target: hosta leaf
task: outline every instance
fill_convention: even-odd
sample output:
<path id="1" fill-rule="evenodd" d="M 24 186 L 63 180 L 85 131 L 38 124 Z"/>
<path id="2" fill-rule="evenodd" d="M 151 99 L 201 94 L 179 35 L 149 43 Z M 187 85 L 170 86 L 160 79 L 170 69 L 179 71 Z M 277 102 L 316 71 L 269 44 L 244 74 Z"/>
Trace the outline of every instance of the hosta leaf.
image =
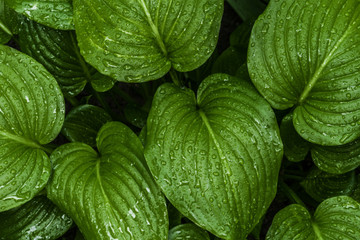
<path id="1" fill-rule="evenodd" d="M 194 240 L 210 240 L 208 233 L 204 230 L 193 224 L 189 223 L 188 224 L 184 224 L 176 226 L 169 231 L 169 235 L 168 240 L 185 240 L 189 239 Z"/>
<path id="2" fill-rule="evenodd" d="M 294 108 L 294 116 L 293 121 L 296 131 L 307 141 L 322 145 L 340 145 L 348 143 L 360 137 L 360 45 L 360 2 L 356 0 L 341 0 L 337 1 L 321 0 L 298 1 L 294 0 L 280 0 L 270 2 L 266 10 L 255 23 L 251 37 L 248 55 L 248 63 L 250 76 L 257 89 L 270 103 L 274 108 L 281 109 Z"/>
<path id="3" fill-rule="evenodd" d="M 223 0 L 188 0 L 164 1 L 156 0 L 152 1 L 140 0 L 121 1 L 109 0 L 74 0 L 74 13 L 75 26 L 81 51 L 86 60 L 103 74 L 108 75 L 120 81 L 131 82 L 143 82 L 157 79 L 165 75 L 172 67 L 181 72 L 190 71 L 202 65 L 210 56 L 216 45 L 223 9 Z"/>
<path id="4" fill-rule="evenodd" d="M 19 41 L 21 50 L 34 58 L 44 65 L 47 70 L 56 78 L 60 86 L 65 94 L 73 96 L 79 94 L 85 86 L 87 82 L 96 71 L 90 65 L 86 64 L 80 55 L 76 40 L 75 33 L 72 31 L 66 31 L 56 30 L 42 25 L 30 20 L 26 19 L 23 23 L 20 30 Z"/>
<path id="5" fill-rule="evenodd" d="M 311 154 L 314 162 L 317 166 L 319 168 L 324 171 L 331 173 L 338 174 L 345 173 L 352 170 L 357 168 L 360 164 L 360 139 L 357 140 L 341 146 L 332 146 L 334 147 L 325 146 L 313 145 L 311 150 Z"/>
<path id="6" fill-rule="evenodd" d="M 49 159 L 45 152 L 46 150 L 42 145 L 48 144 L 57 136 L 61 129 L 64 119 L 64 114 L 65 110 L 63 96 L 54 78 L 47 72 L 43 66 L 31 58 L 9 47 L 0 45 L 0 190 L 0 212 L 7 210 L 20 205 L 28 201 L 43 188 L 46 184 L 50 175 L 51 168 Z"/>
<path id="7" fill-rule="evenodd" d="M 346 196 L 340 196 L 327 199 L 320 204 L 316 210 L 313 217 L 302 205 L 294 204 L 289 206 L 279 211 L 276 215 L 266 237 L 267 240 L 278 240 L 291 239 L 304 240 L 315 239 L 313 240 L 330 239 L 357 240 L 360 235 L 360 228 L 358 227 L 360 224 L 360 204 L 351 198 Z"/>
<path id="8" fill-rule="evenodd" d="M 71 143 L 60 146 L 51 156 L 54 167 L 54 173 L 49 183 L 48 189 L 48 197 L 67 213 L 71 216 L 80 229 L 86 239 L 146 239 L 151 240 L 167 238 L 168 224 L 166 206 L 164 198 L 147 169 L 143 155 L 143 147 L 136 135 L 126 126 L 118 122 L 111 122 L 104 125 L 98 133 L 97 142 L 98 153 L 89 146 L 82 143 Z"/>
<path id="9" fill-rule="evenodd" d="M 96 137 L 98 132 L 103 125 L 108 122 L 112 120 L 110 115 L 106 113 L 106 111 L 101 108 L 91 105 L 85 104 L 72 109 L 67 115 L 65 119 L 63 127 L 62 132 L 70 142 L 82 142 L 87 144 L 91 146 L 96 146 Z"/>
<path id="10" fill-rule="evenodd" d="M 113 79 L 107 76 L 101 74 L 97 72 L 97 73 L 92 76 L 90 80 L 91 85 L 94 90 L 98 92 L 105 92 L 109 90 L 113 87 L 116 80 Z"/>
<path id="11" fill-rule="evenodd" d="M 38 196 L 20 207 L 4 212 L 0 213 L 0 220 L 2 224 L 0 226 L 0 240 L 19 240 L 42 239 L 56 239 L 65 233 L 72 225 L 72 220 L 50 201 L 44 196 Z"/>
<path id="12" fill-rule="evenodd" d="M 18 23 L 17 14 L 5 4 L 4 0 L 0 0 L 0 44 L 4 44 L 8 42 L 11 39 L 12 35 L 17 33 Z"/>
<path id="13" fill-rule="evenodd" d="M 357 182 L 355 174 L 355 170 L 344 174 L 333 174 L 324 172 L 317 168 L 313 168 L 308 174 L 305 179 L 301 183 L 307 193 L 314 199 L 320 202 L 328 198 L 342 195 L 346 195 L 350 196 L 356 187 L 357 186 Z"/>
<path id="14" fill-rule="evenodd" d="M 282 121 L 280 127 L 281 138 L 284 144 L 284 154 L 287 158 L 289 161 L 298 162 L 304 160 L 309 151 L 311 144 L 302 138 L 296 131 L 294 127 L 292 119 L 293 119 L 293 115 L 292 113 L 285 116 Z"/>
<path id="15" fill-rule="evenodd" d="M 45 25 L 56 29 L 69 30 L 74 28 L 73 23 L 73 17 L 72 0 L 5 0 L 9 7 L 13 8 L 17 12 L 24 15 L 29 18 L 35 21 Z"/>
<path id="16" fill-rule="evenodd" d="M 229 239 L 244 239 L 260 219 L 275 196 L 278 172 L 282 156 L 282 146 L 274 113 L 268 103 L 257 94 L 256 90 L 247 83 L 225 74 L 215 74 L 205 79 L 200 85 L 197 96 L 189 89 L 181 89 L 169 83 L 160 86 L 155 95 L 151 111 L 148 118 L 145 156 L 151 171 L 153 175 L 167 197 L 174 206 L 187 217 L 205 229 L 222 238 Z"/>
<path id="17" fill-rule="evenodd" d="M 240 17 L 245 21 L 250 19 L 257 18 L 264 10 L 266 6 L 264 2 L 261 0 L 251 0 L 253 1 L 245 0 L 227 0 L 227 1 Z"/>

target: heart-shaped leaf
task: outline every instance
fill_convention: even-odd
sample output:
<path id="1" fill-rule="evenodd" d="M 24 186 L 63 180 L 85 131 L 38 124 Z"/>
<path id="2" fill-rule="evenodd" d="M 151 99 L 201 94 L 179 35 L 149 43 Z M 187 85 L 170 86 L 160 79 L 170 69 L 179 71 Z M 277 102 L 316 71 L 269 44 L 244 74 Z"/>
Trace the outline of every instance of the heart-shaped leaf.
<path id="1" fill-rule="evenodd" d="M 181 72 L 190 71 L 200 66 L 209 58 L 215 47 L 217 40 L 223 9 L 223 0 L 187 0 L 165 1 L 157 0 L 151 1 L 139 0 L 122 1 L 110 0 L 74 0 L 74 13 L 75 26 L 81 51 L 86 60 L 103 74 L 108 75 L 120 81 L 131 82 L 143 82 L 157 79 L 165 75 L 172 67 Z"/>
<path id="2" fill-rule="evenodd" d="M 38 196 L 20 207 L 4 212 L 0 213 L 0 222 L 2 223 L 0 226 L 0 240 L 18 240 L 41 239 L 56 239 L 65 233 L 72 225 L 73 221 L 49 200 L 44 196 Z"/>
<path id="3" fill-rule="evenodd" d="M 209 234 L 204 230 L 193 224 L 189 223 L 188 224 L 184 224 L 176 226 L 169 231 L 169 235 L 168 240 L 184 240 L 188 239 L 195 240 L 210 240 Z"/>
<path id="4" fill-rule="evenodd" d="M 311 216 L 307 209 L 300 205 L 296 204 L 291 205 L 281 210 L 277 213 L 267 234 L 266 239 L 269 240 L 277 240 L 291 239 L 304 240 L 315 239 L 319 240 L 332 239 L 357 240 L 360 235 L 360 204 L 351 198 L 346 196 L 340 196 L 327 199 L 320 204 L 316 210 L 313 217 Z"/>
<path id="5" fill-rule="evenodd" d="M 356 187 L 358 183 L 356 178 L 355 171 L 353 171 L 343 174 L 332 174 L 324 172 L 317 168 L 313 168 L 306 177 L 301 183 L 307 193 L 314 199 L 319 202 L 320 202 L 328 198 L 337 196 L 346 195 L 351 196 Z"/>
<path id="6" fill-rule="evenodd" d="M 248 54 L 248 63 L 250 76 L 257 89 L 270 103 L 274 108 L 281 109 L 294 108 L 294 115 L 293 122 L 297 132 L 307 141 L 322 145 L 340 145 L 348 143 L 360 137 L 360 30 L 360 2 L 356 0 L 342 0 L 338 1 L 320 0 L 299 1 L 295 0 L 270 1 L 266 11 L 257 19 L 252 32 Z"/>
<path id="7" fill-rule="evenodd" d="M 21 25 L 19 37 L 19 43 L 22 51 L 31 56 L 44 65 L 47 70 L 56 78 L 63 92 L 67 95 L 74 96 L 80 93 L 84 88 L 87 82 L 91 82 L 93 77 L 97 79 L 102 77 L 109 78 L 96 72 L 96 70 L 86 63 L 80 54 L 74 31 L 66 31 L 56 30 L 42 25 L 28 19 L 25 19 Z"/>
<path id="8" fill-rule="evenodd" d="M 46 184 L 50 175 L 51 168 L 49 159 L 45 152 L 47 150 L 43 145 L 50 143 L 57 136 L 61 129 L 64 119 L 64 115 L 65 109 L 63 96 L 54 78 L 47 72 L 43 66 L 30 57 L 15 50 L 9 47 L 0 45 L 0 190 L 0 212 L 7 210 L 20 205 L 28 201 L 40 191 Z"/>
<path id="9" fill-rule="evenodd" d="M 111 122 L 104 125 L 98 133 L 97 142 L 97 147 L 99 154 L 86 144 L 80 143 L 71 143 L 63 145 L 54 151 L 51 157 L 54 167 L 54 173 L 47 189 L 49 198 L 73 218 L 86 239 L 163 239 L 167 239 L 168 223 L 165 199 L 149 173 L 143 155 L 143 147 L 136 135 L 126 126 L 118 122 Z"/>
<path id="10" fill-rule="evenodd" d="M 44 25 L 48 26 L 52 28 L 66 30 L 74 29 L 73 20 L 73 15 L 72 0 L 5 0 L 8 6 L 12 8 L 17 12 L 24 15 L 29 18 Z"/>
<path id="11" fill-rule="evenodd" d="M 110 115 L 106 111 L 101 108 L 91 105 L 85 104 L 72 109 L 67 115 L 65 119 L 63 127 L 62 132 L 69 141 L 74 142 L 82 142 L 87 144 L 91 146 L 96 146 L 96 137 L 98 132 L 103 125 L 108 122 L 112 120 Z"/>
<path id="12" fill-rule="evenodd" d="M 145 156 L 153 176 L 167 197 L 174 206 L 187 217 L 205 229 L 222 238 L 229 239 L 244 239 L 247 235 L 258 222 L 275 196 L 278 173 L 282 157 L 282 145 L 275 116 L 269 104 L 247 83 L 225 74 L 215 74 L 205 79 L 200 85 L 197 98 L 191 90 L 179 88 L 172 84 L 167 83 L 159 87 L 155 95 L 147 124 L 147 134 L 145 152 Z"/>

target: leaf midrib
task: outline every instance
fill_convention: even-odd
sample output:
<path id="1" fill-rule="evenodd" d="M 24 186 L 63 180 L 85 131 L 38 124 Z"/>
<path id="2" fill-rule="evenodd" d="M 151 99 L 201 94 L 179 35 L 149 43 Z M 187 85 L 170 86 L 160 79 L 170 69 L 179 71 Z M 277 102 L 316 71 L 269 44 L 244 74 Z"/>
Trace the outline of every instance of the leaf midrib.
<path id="1" fill-rule="evenodd" d="M 161 50 L 166 57 L 168 54 L 168 53 L 165 46 L 164 42 L 163 42 L 159 33 L 159 31 L 157 27 L 154 23 L 152 19 L 151 15 L 144 1 L 145 0 L 140 0 L 140 3 L 146 15 L 148 23 L 150 26 L 157 42 Z"/>
<path id="2" fill-rule="evenodd" d="M 303 91 L 299 98 L 298 103 L 300 105 L 304 102 L 320 77 L 322 72 L 327 65 L 332 59 L 334 55 L 334 54 L 338 49 L 339 47 L 350 33 L 350 29 L 351 31 L 352 29 L 353 24 L 350 24 L 346 30 L 343 35 L 337 42 L 329 53 L 327 57 L 325 58 L 320 66 L 315 72 L 306 86 Z"/>
<path id="3" fill-rule="evenodd" d="M 323 238 L 319 228 L 316 222 L 312 221 L 311 220 L 311 224 L 315 234 L 318 239 L 319 240 L 324 240 L 324 238 Z"/>

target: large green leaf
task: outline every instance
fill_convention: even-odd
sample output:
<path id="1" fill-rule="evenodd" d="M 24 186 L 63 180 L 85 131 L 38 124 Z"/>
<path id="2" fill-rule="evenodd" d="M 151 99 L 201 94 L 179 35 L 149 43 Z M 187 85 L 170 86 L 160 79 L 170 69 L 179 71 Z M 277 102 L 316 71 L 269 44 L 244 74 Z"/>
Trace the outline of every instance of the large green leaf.
<path id="1" fill-rule="evenodd" d="M 296 204 L 291 205 L 281 210 L 277 213 L 267 234 L 266 239 L 271 240 L 297 239 L 298 240 L 327 240 L 329 239 L 358 240 L 360 235 L 360 204 L 351 198 L 346 196 L 340 196 L 327 199 L 320 204 L 316 210 L 313 217 L 311 216 L 307 209 L 300 205 Z"/>
<path id="2" fill-rule="evenodd" d="M 5 0 L 9 7 L 13 8 L 17 12 L 24 15 L 29 18 L 40 23 L 53 28 L 58 29 L 67 30 L 74 29 L 73 20 L 73 15 L 72 0 Z"/>
<path id="3" fill-rule="evenodd" d="M 189 240 L 187 239 L 196 240 L 210 240 L 209 234 L 204 230 L 193 224 L 189 223 L 188 224 L 184 224 L 176 226 L 169 231 L 169 235 L 168 240 Z"/>
<path id="4" fill-rule="evenodd" d="M 61 236 L 72 226 L 73 221 L 49 200 L 44 196 L 38 196 L 20 207 L 4 212 L 0 213 L 0 240 L 19 240 L 42 239 L 55 239 Z"/>
<path id="5" fill-rule="evenodd" d="M 223 0 L 186 0 L 166 1 L 156 0 L 152 1 L 144 0 L 130 0 L 126 1 L 106 0 L 74 0 L 74 14 L 75 26 L 81 51 L 86 60 L 103 74 L 108 75 L 120 81 L 131 82 L 143 82 L 157 79 L 165 75 L 172 67 L 181 72 L 193 70 L 203 64 L 210 56 L 216 45 L 223 9 Z"/>
<path id="6" fill-rule="evenodd" d="M 89 146 L 82 143 L 71 143 L 60 146 L 51 156 L 54 167 L 54 173 L 47 189 L 49 198 L 73 218 L 86 239 L 145 239 L 152 240 L 159 239 L 167 240 L 168 223 L 165 199 L 152 178 L 146 166 L 143 154 L 143 147 L 136 135 L 126 126 L 118 122 L 111 122 L 104 125 L 98 133 L 97 142 L 98 153 Z"/>
<path id="7" fill-rule="evenodd" d="M 62 131 L 66 138 L 72 142 L 82 142 L 87 144 L 91 146 L 96 146 L 96 137 L 98 132 L 103 125 L 108 122 L 112 120 L 110 115 L 106 111 L 99 107 L 91 105 L 85 104 L 72 109 L 66 116 Z"/>
<path id="8" fill-rule="evenodd" d="M 65 110 L 63 96 L 54 78 L 45 69 L 42 65 L 26 55 L 6 46 L 0 45 L 0 190 L 0 212 L 7 210 L 20 205 L 28 201 L 43 188 L 46 184 L 50 175 L 51 168 L 49 159 L 45 152 L 46 150 L 42 145 L 50 143 L 57 136 L 61 129 L 64 119 L 64 114 Z"/>
<path id="9" fill-rule="evenodd" d="M 313 168 L 306 177 L 301 183 L 307 193 L 314 199 L 320 202 L 328 198 L 337 196 L 346 195 L 351 196 L 356 187 L 358 183 L 356 178 L 355 171 L 353 171 L 343 174 L 333 174 L 324 172 L 317 168 Z"/>
<path id="10" fill-rule="evenodd" d="M 104 79 L 108 79 L 109 77 L 99 74 L 96 70 L 86 63 L 80 54 L 74 31 L 66 31 L 56 30 L 42 25 L 30 20 L 25 19 L 20 28 L 19 43 L 22 51 L 31 56 L 44 65 L 47 70 L 56 78 L 64 94 L 72 96 L 79 94 L 84 88 L 87 82 L 92 82 L 94 80 L 96 86 L 100 86 L 104 85 Z M 102 90 L 107 90 L 111 88 L 114 81 L 110 81 Z"/>
<path id="11" fill-rule="evenodd" d="M 196 98 L 192 90 L 179 88 L 172 84 L 167 83 L 159 87 L 155 95 L 147 124 L 147 134 L 145 152 L 146 159 L 153 175 L 167 197 L 175 207 L 187 217 L 212 233 L 222 238 L 229 239 L 244 239 L 247 235 L 258 222 L 275 196 L 278 174 L 282 156 L 282 145 L 275 116 L 269 104 L 247 83 L 225 74 L 215 74 L 205 79 L 201 84 Z"/>
<path id="12" fill-rule="evenodd" d="M 360 56 L 360 2 L 356 0 L 341 0 L 337 1 L 325 0 L 311 0 L 307 1 L 287 0 L 271 1 L 264 13 L 257 19 L 252 32 L 248 54 L 248 63 L 250 76 L 257 89 L 270 103 L 273 107 L 279 109 L 294 108 L 294 115 L 293 122 L 297 132 L 305 139 L 311 142 L 322 145 L 340 145 L 348 143 L 360 137 Z"/>

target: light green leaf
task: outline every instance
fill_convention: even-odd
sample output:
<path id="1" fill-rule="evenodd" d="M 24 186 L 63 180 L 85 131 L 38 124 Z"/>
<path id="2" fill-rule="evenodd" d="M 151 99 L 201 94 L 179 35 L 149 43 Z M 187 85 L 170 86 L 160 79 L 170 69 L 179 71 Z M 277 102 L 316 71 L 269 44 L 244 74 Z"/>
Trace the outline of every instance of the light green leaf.
<path id="1" fill-rule="evenodd" d="M 296 131 L 305 139 L 310 142 L 322 145 L 340 145 L 348 143 L 360 137 L 360 30 L 360 0 L 341 0 L 337 1 L 321 0 L 298 1 L 294 0 L 280 0 L 270 2 L 264 13 L 259 17 L 254 26 L 250 41 L 248 56 L 248 65 L 251 79 L 260 93 L 267 99 L 274 108 L 281 109 L 294 108 L 294 116 L 293 121 Z"/>
<path id="2" fill-rule="evenodd" d="M 320 169 L 327 172 L 336 174 L 340 174 L 348 172 L 360 166 L 360 139 L 359 139 L 344 145 L 331 147 L 327 146 L 312 145 L 311 154 L 314 162 Z"/>
<path id="3" fill-rule="evenodd" d="M 281 138 L 284 144 L 284 154 L 287 158 L 290 161 L 294 162 L 298 162 L 304 160 L 310 149 L 311 145 L 311 144 L 302 138 L 296 131 L 293 124 L 293 114 L 291 113 L 284 117 L 281 123 L 280 128 Z"/>
<path id="4" fill-rule="evenodd" d="M 247 83 L 225 74 L 215 74 L 205 79 L 199 87 L 197 98 L 190 89 L 181 89 L 171 84 L 167 83 L 159 87 L 155 95 L 147 124 L 147 134 L 145 152 L 145 156 L 153 176 L 169 200 L 180 212 L 200 226 L 222 238 L 229 239 L 244 239 L 247 235 L 258 222 L 275 196 L 278 173 L 282 157 L 282 145 L 275 116 L 269 104 Z"/>
<path id="5" fill-rule="evenodd" d="M 267 240 L 282 240 L 287 239 L 308 240 L 312 239 L 317 240 L 338 239 L 349 240 L 357 240 L 360 235 L 360 228 L 358 227 L 360 224 L 360 204 L 351 198 L 346 196 L 340 196 L 327 199 L 320 204 L 316 210 L 313 217 L 311 216 L 307 209 L 300 205 L 296 204 L 291 205 L 279 211 L 276 215 L 266 237 Z"/>
<path id="6" fill-rule="evenodd" d="M 147 168 L 143 155 L 143 147 L 136 135 L 126 126 L 118 122 L 111 122 L 104 125 L 98 133 L 97 142 L 98 153 L 89 146 L 82 143 L 71 143 L 63 145 L 54 151 L 51 157 L 54 167 L 54 172 L 47 189 L 49 198 L 57 205 L 72 217 L 86 239 L 134 239 L 163 240 L 167 239 L 168 223 L 165 200 Z"/>
<path id="7" fill-rule="evenodd" d="M 22 51 L 31 56 L 44 65 L 47 70 L 56 78 L 61 88 L 66 95 L 74 96 L 80 93 L 84 88 L 86 84 L 96 72 L 90 65 L 86 64 L 80 54 L 77 44 L 75 34 L 73 31 L 66 31 L 56 30 L 42 25 L 30 20 L 25 19 L 20 29 L 19 42 Z"/>
<path id="8" fill-rule="evenodd" d="M 73 22 L 73 15 L 72 0 L 5 0 L 8 6 L 15 10 L 17 12 L 35 21 L 52 28 L 66 30 L 74 29 Z"/>
<path id="9" fill-rule="evenodd" d="M 61 129 L 64 119 L 64 115 L 65 109 L 63 96 L 54 78 L 47 72 L 43 66 L 28 56 L 9 47 L 0 45 L 0 190 L 0 212 L 16 207 L 28 201 L 36 195 L 46 184 L 50 175 L 51 168 L 49 159 L 45 152 L 47 149 L 42 146 L 51 142 L 57 136 Z"/>
<path id="10" fill-rule="evenodd" d="M 307 193 L 314 199 L 319 202 L 320 202 L 328 198 L 343 195 L 351 196 L 352 192 L 353 192 L 357 185 L 357 179 L 356 181 L 355 170 L 344 174 L 333 174 L 324 172 L 317 168 L 313 168 L 306 177 L 301 183 Z"/>
<path id="11" fill-rule="evenodd" d="M 101 74 L 97 72 L 97 73 L 92 76 L 90 80 L 91 85 L 95 91 L 100 92 L 105 92 L 111 89 L 114 85 L 116 81 L 116 80 L 113 79 L 107 76 Z"/>
<path id="12" fill-rule="evenodd" d="M 189 240 L 187 239 L 196 240 L 210 240 L 210 238 L 207 232 L 206 231 L 191 223 L 187 223 L 189 224 L 184 224 L 176 226 L 169 231 L 169 235 L 168 240 Z"/>
<path id="13" fill-rule="evenodd" d="M 38 196 L 20 207 L 4 212 L 0 213 L 0 222 L 2 223 L 0 226 L 0 240 L 19 240 L 42 239 L 55 239 L 61 236 L 72 226 L 73 221 L 49 200 L 44 196 Z"/>
<path id="14" fill-rule="evenodd" d="M 74 0 L 74 13 L 75 26 L 82 55 L 92 65 L 102 73 L 120 81 L 131 82 L 143 82 L 157 79 L 165 75 L 172 67 L 178 71 L 183 72 L 190 71 L 199 67 L 208 59 L 216 46 L 223 9 L 223 0 L 186 0 L 166 1 L 156 0 L 152 1 L 140 0 L 119 1 L 113 0 Z"/>
<path id="15" fill-rule="evenodd" d="M 69 141 L 74 142 L 82 142 L 87 144 L 91 146 L 96 146 L 96 137 L 98 132 L 103 125 L 108 122 L 112 120 L 110 115 L 104 110 L 96 106 L 85 104 L 72 109 L 67 115 L 65 119 L 63 127 L 62 132 Z"/>

